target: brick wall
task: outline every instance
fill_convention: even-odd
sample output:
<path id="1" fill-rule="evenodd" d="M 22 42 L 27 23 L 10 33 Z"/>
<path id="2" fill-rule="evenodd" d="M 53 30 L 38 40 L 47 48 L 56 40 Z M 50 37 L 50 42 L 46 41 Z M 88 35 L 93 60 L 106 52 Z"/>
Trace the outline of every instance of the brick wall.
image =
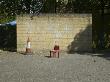
<path id="1" fill-rule="evenodd" d="M 30 37 L 31 41 L 31 47 L 33 51 L 41 50 L 45 50 L 52 49 L 52 48 L 55 43 L 55 41 L 60 45 L 60 49 L 63 50 L 67 50 L 71 52 L 72 51 L 90 51 L 92 50 L 91 46 L 92 42 L 92 16 L 89 14 L 73 14 L 75 15 L 69 14 L 61 15 L 57 15 L 47 14 L 49 15 L 44 15 L 34 16 L 32 21 L 29 16 L 30 15 L 17 16 L 17 51 L 25 51 L 26 43 L 28 36 Z"/>

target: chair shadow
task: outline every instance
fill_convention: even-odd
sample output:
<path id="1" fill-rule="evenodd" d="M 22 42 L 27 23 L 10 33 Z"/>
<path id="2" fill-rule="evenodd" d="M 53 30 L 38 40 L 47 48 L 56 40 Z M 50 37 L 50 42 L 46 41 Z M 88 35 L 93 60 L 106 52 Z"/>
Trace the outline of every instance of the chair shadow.
<path id="1" fill-rule="evenodd" d="M 51 56 L 44 56 L 47 58 L 51 58 Z"/>

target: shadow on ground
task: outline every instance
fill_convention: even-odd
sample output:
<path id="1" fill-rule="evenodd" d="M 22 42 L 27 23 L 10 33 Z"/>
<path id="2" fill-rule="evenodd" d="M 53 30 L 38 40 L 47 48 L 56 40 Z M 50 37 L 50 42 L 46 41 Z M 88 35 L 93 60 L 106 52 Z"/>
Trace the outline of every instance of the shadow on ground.
<path id="1" fill-rule="evenodd" d="M 95 56 L 107 59 L 108 60 L 110 60 L 110 50 L 101 50 L 99 51 L 100 50 L 96 51 L 90 56 Z"/>

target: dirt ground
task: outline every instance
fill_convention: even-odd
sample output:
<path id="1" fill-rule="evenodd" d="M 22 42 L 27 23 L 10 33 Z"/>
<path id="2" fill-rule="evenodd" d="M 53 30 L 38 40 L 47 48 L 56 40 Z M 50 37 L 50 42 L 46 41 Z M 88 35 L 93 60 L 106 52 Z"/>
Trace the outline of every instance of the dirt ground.
<path id="1" fill-rule="evenodd" d="M 108 57 L 104 57 L 103 55 L 105 54 L 99 54 L 85 53 L 81 54 L 75 53 L 74 54 L 60 53 L 60 58 L 48 58 L 49 54 L 49 52 L 45 53 L 46 52 L 39 52 L 35 53 L 32 55 L 24 55 L 16 52 L 12 52 L 2 51 L 0 53 L 0 82 L 110 82 L 110 61 Z"/>

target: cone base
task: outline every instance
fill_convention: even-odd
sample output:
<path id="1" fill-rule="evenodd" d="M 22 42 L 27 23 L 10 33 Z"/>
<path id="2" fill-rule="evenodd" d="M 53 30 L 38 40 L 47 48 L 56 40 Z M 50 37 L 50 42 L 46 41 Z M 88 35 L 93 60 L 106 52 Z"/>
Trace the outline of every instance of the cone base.
<path id="1" fill-rule="evenodd" d="M 33 53 L 26 53 L 23 55 L 33 55 Z"/>
<path id="2" fill-rule="evenodd" d="M 26 55 L 32 55 L 33 54 L 30 48 L 26 48 L 25 56 Z"/>

